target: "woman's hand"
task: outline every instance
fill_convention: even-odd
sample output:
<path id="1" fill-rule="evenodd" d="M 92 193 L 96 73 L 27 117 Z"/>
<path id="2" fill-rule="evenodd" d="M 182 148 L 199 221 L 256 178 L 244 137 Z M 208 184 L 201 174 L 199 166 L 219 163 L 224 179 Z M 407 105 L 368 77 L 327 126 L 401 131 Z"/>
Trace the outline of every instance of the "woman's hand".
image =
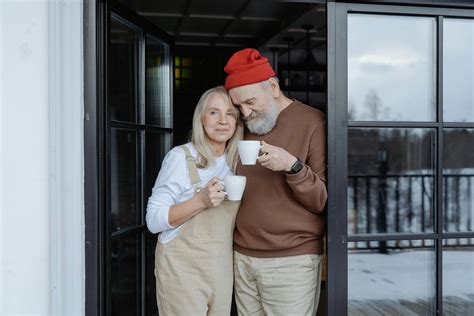
<path id="1" fill-rule="evenodd" d="M 204 208 L 212 207 L 216 207 L 220 205 L 224 199 L 226 194 L 224 188 L 222 180 L 214 176 L 207 184 L 196 196 L 201 202 L 204 206 Z"/>

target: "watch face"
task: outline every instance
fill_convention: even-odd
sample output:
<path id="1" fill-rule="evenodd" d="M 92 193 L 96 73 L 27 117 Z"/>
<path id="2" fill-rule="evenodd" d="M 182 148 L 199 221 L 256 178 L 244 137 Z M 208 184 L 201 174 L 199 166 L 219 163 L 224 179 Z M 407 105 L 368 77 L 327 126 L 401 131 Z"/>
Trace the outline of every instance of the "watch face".
<path id="1" fill-rule="evenodd" d="M 292 171 L 293 173 L 297 173 L 303 169 L 304 165 L 302 161 L 299 160 L 298 159 L 292 167 Z"/>

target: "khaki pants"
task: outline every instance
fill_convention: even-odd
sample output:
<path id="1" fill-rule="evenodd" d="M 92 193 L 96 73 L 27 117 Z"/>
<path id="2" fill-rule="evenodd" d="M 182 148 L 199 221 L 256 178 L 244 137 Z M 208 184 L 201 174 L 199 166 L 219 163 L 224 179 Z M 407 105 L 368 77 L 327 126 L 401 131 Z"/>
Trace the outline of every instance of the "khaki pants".
<path id="1" fill-rule="evenodd" d="M 235 298 L 239 315 L 286 315 L 310 316 L 316 314 L 319 301 L 321 277 L 321 255 L 314 254 L 276 258 L 257 258 L 246 256 L 234 251 L 234 276 Z"/>

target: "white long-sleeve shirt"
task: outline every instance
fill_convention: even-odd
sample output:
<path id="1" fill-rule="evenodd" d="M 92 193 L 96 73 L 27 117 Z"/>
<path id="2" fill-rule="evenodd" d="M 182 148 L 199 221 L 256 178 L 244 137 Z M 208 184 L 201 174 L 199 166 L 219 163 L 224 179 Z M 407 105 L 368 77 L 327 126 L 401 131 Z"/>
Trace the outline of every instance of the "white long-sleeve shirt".
<path id="1" fill-rule="evenodd" d="M 146 218 L 147 228 L 153 233 L 160 233 L 158 240 L 162 243 L 167 243 L 177 236 L 182 225 L 173 228 L 169 223 L 168 218 L 169 210 L 172 205 L 178 204 L 192 198 L 196 186 L 204 187 L 212 177 L 217 177 L 221 179 L 228 175 L 232 174 L 231 168 L 227 165 L 226 155 L 215 157 L 213 166 L 209 166 L 205 169 L 198 169 L 198 174 L 202 182 L 193 186 L 190 179 L 187 165 L 186 156 L 182 148 L 178 146 L 167 153 L 163 161 L 162 166 L 157 178 L 147 205 Z M 192 155 L 196 158 L 197 152 L 192 143 L 185 144 L 190 150 Z"/>

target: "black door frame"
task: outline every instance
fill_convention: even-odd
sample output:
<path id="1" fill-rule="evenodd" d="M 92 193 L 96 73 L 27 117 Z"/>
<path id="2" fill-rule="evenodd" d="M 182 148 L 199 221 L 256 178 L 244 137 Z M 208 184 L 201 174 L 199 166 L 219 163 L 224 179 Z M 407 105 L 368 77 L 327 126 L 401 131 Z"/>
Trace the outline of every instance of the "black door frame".
<path id="1" fill-rule="evenodd" d="M 173 128 L 149 127 L 142 127 L 140 123 L 110 122 L 108 111 L 108 56 L 111 18 L 112 14 L 119 16 L 142 30 L 144 34 L 149 34 L 167 43 L 170 49 L 170 57 L 174 54 L 174 38 L 142 17 L 115 1 L 107 0 L 84 1 L 84 100 L 85 108 L 84 122 L 85 206 L 85 314 L 90 315 L 110 315 L 110 279 L 109 275 L 110 267 L 110 242 L 112 237 L 110 230 L 110 220 L 107 209 L 110 205 L 110 171 L 108 166 L 110 159 L 110 137 L 109 132 L 111 127 L 132 127 L 138 130 L 162 131 L 169 132 Z M 143 222 L 137 226 L 126 230 L 125 234 L 147 230 Z M 138 135 L 137 140 L 141 151 L 143 152 L 143 136 Z M 142 292 L 144 287 L 145 267 L 142 259 Z M 144 157 L 136 161 L 145 173 Z M 142 203 L 138 203 L 137 210 L 141 215 L 143 207 Z M 141 314 L 145 315 L 145 307 L 142 303 Z M 144 252 L 145 241 L 142 237 L 142 252 Z M 137 184 L 142 188 L 144 182 L 140 180 Z M 173 59 L 171 58 L 171 69 L 173 69 Z M 171 78 L 172 88 L 175 81 Z M 142 196 L 138 195 L 137 199 L 142 200 Z"/>
<path id="2" fill-rule="evenodd" d="M 444 238 L 474 238 L 474 232 L 466 233 L 449 233 L 443 232 L 443 221 L 442 158 L 443 127 L 455 127 L 474 128 L 474 123 L 443 123 L 443 97 L 442 93 L 443 79 L 443 17 L 474 19 L 474 10 L 470 9 L 433 7 L 406 5 L 368 4 L 327 2 L 328 39 L 328 152 L 328 189 L 329 193 L 328 210 L 327 269 L 328 273 L 327 302 L 329 316 L 348 315 L 348 291 L 347 277 L 348 261 L 347 248 L 348 242 L 374 240 L 429 239 L 435 241 L 436 261 L 436 279 L 437 313 L 442 315 L 442 243 Z M 347 67 L 347 16 L 352 13 L 377 14 L 411 16 L 430 16 L 437 19 L 437 82 L 436 86 L 437 96 L 437 120 L 433 122 L 412 122 L 408 123 L 400 122 L 348 122 L 348 114 L 347 100 L 348 96 Z M 348 147 L 348 127 L 431 127 L 437 129 L 436 164 L 436 197 L 435 232 L 423 234 L 384 234 L 361 236 L 348 236 L 347 229 Z"/>
<path id="3" fill-rule="evenodd" d="M 347 72 L 347 41 L 345 41 L 347 26 L 345 15 L 350 9 L 371 12 L 393 12 L 399 14 L 411 14 L 414 10 L 424 15 L 429 14 L 459 17 L 459 12 L 468 17 L 473 17 L 472 3 L 457 3 L 452 5 L 448 2 L 422 1 L 399 1 L 398 5 L 362 4 L 350 4 L 327 0 L 327 41 L 328 91 L 327 95 L 328 113 L 328 227 L 327 250 L 328 260 L 327 299 L 328 315 L 347 315 L 347 126 L 347 84 L 345 80 Z M 107 0 L 84 1 L 84 161 L 85 173 L 84 177 L 85 239 L 85 314 L 90 315 L 105 315 L 105 285 L 104 276 L 105 260 L 104 241 L 105 233 L 103 227 L 105 218 L 103 213 L 105 202 L 104 190 L 105 186 L 105 142 L 104 131 L 106 95 L 105 83 L 107 78 L 106 55 L 109 4 Z M 466 233 L 449 234 L 449 237 L 466 237 Z M 447 127 L 460 127 L 456 124 L 443 124 Z M 389 0 L 379 2 L 397 2 Z M 448 7 L 458 7 L 453 10 Z"/>
<path id="4" fill-rule="evenodd" d="M 146 315 L 146 303 L 147 295 L 145 286 L 149 281 L 154 284 L 155 280 L 146 280 L 146 257 L 145 248 L 146 239 L 144 234 L 147 230 L 145 222 L 144 189 L 144 177 L 147 173 L 145 161 L 145 132 L 152 131 L 172 132 L 172 127 L 157 127 L 147 125 L 145 117 L 145 72 L 145 45 L 148 34 L 169 45 L 171 69 L 173 69 L 173 48 L 174 38 L 158 28 L 147 20 L 124 6 L 115 2 L 112 4 L 108 4 L 108 8 L 105 12 L 107 39 L 104 60 L 106 72 L 108 74 L 108 58 L 110 50 L 111 24 L 113 19 L 123 24 L 137 29 L 140 37 L 139 41 L 137 67 L 138 65 L 137 84 L 136 122 L 128 122 L 114 121 L 110 115 L 110 102 L 108 97 L 110 92 L 110 80 L 106 79 L 106 87 L 104 123 L 105 149 L 105 186 L 104 190 L 105 200 L 104 208 L 105 216 L 103 224 L 104 234 L 104 249 L 105 255 L 104 262 L 105 266 L 103 275 L 105 280 L 104 294 L 105 304 L 105 315 L 112 315 L 111 288 L 111 256 L 112 240 L 134 234 L 141 237 L 140 258 L 140 279 L 141 288 L 139 288 L 141 301 L 139 307 L 142 315 Z M 137 160 L 136 173 L 137 193 L 136 198 L 137 212 L 140 218 L 138 223 L 119 232 L 110 231 L 111 223 L 110 211 L 111 205 L 111 173 L 110 169 L 111 153 L 111 134 L 112 128 L 136 131 L 136 155 Z M 172 106 L 172 95 L 170 101 Z M 170 82 L 174 82 L 173 77 Z"/>
<path id="5" fill-rule="evenodd" d="M 104 164 L 104 114 L 106 90 L 105 85 L 105 77 L 106 73 L 104 59 L 107 40 L 105 13 L 108 9 L 105 1 L 100 0 L 84 1 L 84 126 L 84 172 L 85 244 L 85 314 L 94 316 L 103 315 L 105 310 L 104 291 L 104 234 L 103 229 L 104 215 L 102 211 L 104 207 Z"/>

